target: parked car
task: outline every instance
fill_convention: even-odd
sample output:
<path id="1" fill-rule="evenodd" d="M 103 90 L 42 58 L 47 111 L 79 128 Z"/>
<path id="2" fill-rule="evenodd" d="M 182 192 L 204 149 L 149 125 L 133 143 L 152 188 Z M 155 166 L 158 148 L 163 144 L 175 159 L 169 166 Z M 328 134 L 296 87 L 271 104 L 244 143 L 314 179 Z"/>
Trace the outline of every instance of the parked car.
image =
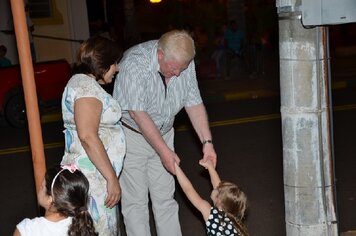
<path id="1" fill-rule="evenodd" d="M 57 60 L 53 61 L 34 63 L 34 75 L 36 86 L 39 108 L 40 112 L 47 107 L 60 104 L 62 94 L 67 83 L 70 78 L 70 64 L 65 60 Z M 27 123 L 23 89 L 20 67 L 18 64 L 13 66 L 4 68 L 0 68 L 0 113 L 6 120 L 9 124 L 15 127 L 25 127 Z"/>

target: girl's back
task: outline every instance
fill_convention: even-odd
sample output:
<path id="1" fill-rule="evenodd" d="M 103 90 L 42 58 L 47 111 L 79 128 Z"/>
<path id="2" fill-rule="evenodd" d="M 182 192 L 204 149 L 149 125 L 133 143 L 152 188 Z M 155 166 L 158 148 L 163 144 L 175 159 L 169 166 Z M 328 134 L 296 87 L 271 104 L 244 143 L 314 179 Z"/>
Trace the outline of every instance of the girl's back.
<path id="1" fill-rule="evenodd" d="M 30 219 L 27 218 L 23 220 L 17 225 L 17 228 L 21 234 L 21 236 L 63 236 L 68 234 L 68 229 L 72 222 L 72 217 L 68 217 L 62 220 L 55 222 L 45 219 L 47 218 L 41 217 L 36 217 L 38 218 Z"/>

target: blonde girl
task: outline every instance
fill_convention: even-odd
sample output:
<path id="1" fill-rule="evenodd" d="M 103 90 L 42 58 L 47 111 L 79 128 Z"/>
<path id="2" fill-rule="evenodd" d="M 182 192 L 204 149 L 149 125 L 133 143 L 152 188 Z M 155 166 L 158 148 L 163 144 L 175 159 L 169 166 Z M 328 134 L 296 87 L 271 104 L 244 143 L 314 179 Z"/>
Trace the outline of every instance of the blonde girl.
<path id="1" fill-rule="evenodd" d="M 201 198 L 192 185 L 190 181 L 179 166 L 175 164 L 176 177 L 183 191 L 191 202 L 201 213 L 206 223 L 207 234 L 208 236 L 219 235 L 248 236 L 246 228 L 242 222 L 244 218 L 247 207 L 247 199 L 245 193 L 241 191 L 239 187 L 231 182 L 221 181 L 219 176 L 214 167 L 213 162 L 201 160 L 198 163 L 208 170 L 213 188 L 211 195 L 211 198 L 213 202 L 213 206 L 207 201 Z"/>

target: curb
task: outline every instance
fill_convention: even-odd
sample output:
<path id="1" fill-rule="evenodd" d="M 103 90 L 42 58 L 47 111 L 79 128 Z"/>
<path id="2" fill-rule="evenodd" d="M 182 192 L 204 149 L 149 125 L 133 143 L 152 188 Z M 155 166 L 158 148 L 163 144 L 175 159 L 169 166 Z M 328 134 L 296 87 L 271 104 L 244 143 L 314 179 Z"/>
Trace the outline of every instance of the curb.
<path id="1" fill-rule="evenodd" d="M 206 96 L 202 95 L 203 99 L 205 103 L 216 103 L 228 101 L 232 101 L 245 100 L 262 98 L 279 96 L 279 91 L 267 90 L 252 90 L 248 91 L 233 91 L 225 92 L 221 94 L 217 95 L 208 95 Z"/>
<path id="2" fill-rule="evenodd" d="M 221 103 L 222 102 L 238 101 L 254 99 L 273 97 L 276 97 L 280 95 L 280 91 L 271 89 L 255 89 L 257 90 L 241 91 L 229 91 L 218 94 L 204 94 L 202 91 L 202 97 L 205 104 Z M 351 80 L 338 81 L 332 83 L 332 90 L 343 89 L 345 88 L 356 87 L 356 78 Z M 54 113 L 50 113 L 43 116 L 41 120 L 42 123 L 49 123 L 55 121 L 63 119 L 61 113 L 55 112 Z"/>
<path id="3" fill-rule="evenodd" d="M 259 90 L 239 91 L 232 91 L 224 92 L 220 94 L 216 94 L 210 95 L 206 94 L 202 94 L 203 99 L 205 103 L 215 103 L 227 101 L 232 101 L 245 100 L 262 98 L 271 97 L 275 97 L 280 95 L 280 91 L 279 90 L 267 89 L 257 89 Z M 342 81 L 332 82 L 332 90 L 344 89 L 345 88 L 356 87 L 356 79 L 351 79 L 353 80 L 346 80 Z"/>
<path id="4" fill-rule="evenodd" d="M 225 102 L 226 101 L 243 100 L 250 99 L 254 99 L 261 98 L 278 96 L 279 94 L 279 92 L 271 90 L 251 90 L 253 91 L 238 92 L 236 93 L 232 92 L 228 92 L 224 94 L 223 94 Z"/>
<path id="5" fill-rule="evenodd" d="M 41 122 L 42 124 L 49 123 L 62 120 L 62 113 L 60 112 L 51 112 L 53 113 L 49 113 L 43 116 L 42 115 Z"/>
<path id="6" fill-rule="evenodd" d="M 337 89 L 341 89 L 346 88 L 356 87 L 356 79 L 354 77 L 356 77 L 356 76 L 354 76 L 353 79 L 350 79 L 338 81 L 332 82 L 332 88 L 333 90 Z"/>
<path id="7" fill-rule="evenodd" d="M 356 236 L 356 230 L 352 230 L 352 231 L 343 232 L 339 235 L 342 236 Z"/>

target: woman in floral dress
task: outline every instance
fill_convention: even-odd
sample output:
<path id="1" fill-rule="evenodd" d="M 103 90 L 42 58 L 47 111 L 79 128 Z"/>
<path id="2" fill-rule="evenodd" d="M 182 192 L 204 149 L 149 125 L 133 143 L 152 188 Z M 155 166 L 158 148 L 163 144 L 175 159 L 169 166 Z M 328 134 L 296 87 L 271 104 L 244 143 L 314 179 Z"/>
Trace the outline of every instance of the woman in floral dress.
<path id="1" fill-rule="evenodd" d="M 89 192 L 90 197 L 89 206 L 89 211 L 94 221 L 95 228 L 100 235 L 110 236 L 118 234 L 118 224 L 117 205 L 121 196 L 121 190 L 118 179 L 121 171 L 126 148 L 124 133 L 120 123 L 121 113 L 121 109 L 118 103 L 100 86 L 112 82 L 112 79 L 117 71 L 116 61 L 121 58 L 121 52 L 115 43 L 102 37 L 93 37 L 84 42 L 80 47 L 78 54 L 77 62 L 73 66 L 73 73 L 72 77 L 65 88 L 62 99 L 62 109 L 64 125 L 65 143 L 65 152 L 61 164 L 76 164 L 89 180 L 90 187 Z"/>

